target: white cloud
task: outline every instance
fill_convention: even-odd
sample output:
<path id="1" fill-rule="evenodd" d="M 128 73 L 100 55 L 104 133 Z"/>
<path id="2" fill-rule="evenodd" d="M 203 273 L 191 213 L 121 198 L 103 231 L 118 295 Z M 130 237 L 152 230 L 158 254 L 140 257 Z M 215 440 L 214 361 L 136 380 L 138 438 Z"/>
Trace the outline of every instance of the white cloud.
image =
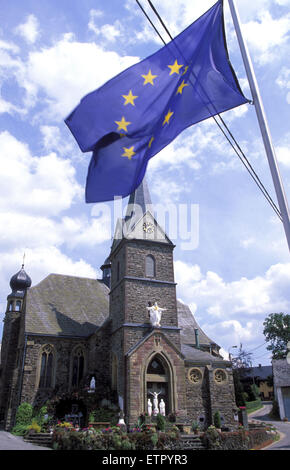
<path id="1" fill-rule="evenodd" d="M 197 306 L 197 313 L 204 315 L 206 311 L 207 314 L 220 319 L 226 319 L 241 315 L 245 318 L 251 316 L 259 316 L 263 317 L 272 312 L 279 311 L 288 311 L 290 307 L 290 301 L 288 297 L 288 292 L 286 287 L 290 281 L 290 264 L 277 264 L 270 267 L 263 276 L 257 276 L 251 279 L 244 277 L 237 281 L 226 282 L 216 273 L 209 271 L 204 275 L 202 275 L 198 266 L 193 266 L 182 261 L 175 262 L 176 268 L 175 272 L 179 295 L 185 301 L 189 303 L 194 301 Z M 194 279 L 194 273 L 197 273 L 197 279 Z M 191 277 L 188 273 L 192 273 Z"/>
<path id="2" fill-rule="evenodd" d="M 268 11 L 262 11 L 257 20 L 253 20 L 243 25 L 243 30 L 247 41 L 257 54 L 255 56 L 261 65 L 280 58 L 282 52 L 282 46 L 287 42 L 290 26 L 290 14 L 282 16 L 279 18 L 273 18 Z M 277 50 L 279 50 L 279 54 L 277 54 Z"/>
<path id="3" fill-rule="evenodd" d="M 290 88 L 290 68 L 283 67 L 281 70 L 276 82 L 281 88 L 286 88 L 284 89 L 289 90 Z M 286 96 L 286 100 L 290 105 L 290 91 L 289 91 Z"/>
<path id="4" fill-rule="evenodd" d="M 19 35 L 23 37 L 25 41 L 31 44 L 35 43 L 40 34 L 39 28 L 39 24 L 37 18 L 32 14 L 31 14 L 27 16 L 26 21 L 25 23 L 20 24 L 14 29 L 14 33 Z"/>
<path id="5" fill-rule="evenodd" d="M 28 210 L 32 213 L 51 215 L 55 215 L 70 207 L 75 199 L 80 197 L 83 191 L 75 179 L 75 170 L 70 161 L 60 158 L 54 153 L 39 157 L 32 156 L 27 145 L 19 141 L 6 131 L 0 134 L 0 149 L 1 155 L 0 178 L 0 210 L 9 211 L 17 211 Z"/>
<path id="6" fill-rule="evenodd" d="M 99 46 L 93 43 L 83 43 L 75 41 L 71 34 L 67 34 L 51 48 L 44 48 L 40 51 L 31 52 L 22 74 L 18 78 L 19 82 L 26 90 L 30 105 L 36 105 L 37 94 L 41 91 L 45 93 L 44 105 L 46 105 L 44 113 L 46 121 L 63 119 L 73 110 L 83 96 L 97 88 L 107 80 L 134 63 L 138 61 L 138 57 L 126 56 L 122 57 L 112 51 L 105 51 Z"/>
<path id="7" fill-rule="evenodd" d="M 290 168 L 290 148 L 285 146 L 277 146 L 276 149 L 277 158 L 279 162 L 289 168 Z"/>

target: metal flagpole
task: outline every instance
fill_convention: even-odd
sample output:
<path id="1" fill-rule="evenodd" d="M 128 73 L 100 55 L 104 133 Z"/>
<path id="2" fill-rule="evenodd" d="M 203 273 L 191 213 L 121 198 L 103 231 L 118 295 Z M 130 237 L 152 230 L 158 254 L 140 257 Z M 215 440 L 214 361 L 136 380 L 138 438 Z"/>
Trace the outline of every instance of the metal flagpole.
<path id="1" fill-rule="evenodd" d="M 290 251 L 290 229 L 289 210 L 286 197 L 277 163 L 269 129 L 257 82 L 252 63 L 247 46 L 244 41 L 241 30 L 241 24 L 234 0 L 229 0 L 229 5 L 239 44 L 248 79 L 259 124 L 266 152 L 274 185 L 279 206 L 282 218 L 289 249 Z"/>

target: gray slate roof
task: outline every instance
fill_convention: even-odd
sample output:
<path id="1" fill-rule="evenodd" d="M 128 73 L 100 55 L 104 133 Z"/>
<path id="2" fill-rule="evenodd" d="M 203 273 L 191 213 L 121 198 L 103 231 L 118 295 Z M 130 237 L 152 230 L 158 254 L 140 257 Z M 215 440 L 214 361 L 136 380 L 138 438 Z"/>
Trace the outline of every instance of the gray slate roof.
<path id="1" fill-rule="evenodd" d="M 109 314 L 109 300 L 108 296 L 109 288 L 99 280 L 55 274 L 50 274 L 41 282 L 28 290 L 27 294 L 26 309 L 26 320 L 25 329 L 28 333 L 53 335 L 62 336 L 87 336 L 91 334 L 102 324 Z"/>
<path id="2" fill-rule="evenodd" d="M 242 378 L 257 378 L 261 380 L 266 380 L 268 377 L 273 375 L 273 373 L 272 366 L 258 366 L 260 367 L 255 367 L 247 368 L 243 374 Z"/>
<path id="3" fill-rule="evenodd" d="M 208 352 L 202 351 L 186 344 L 181 344 L 181 351 L 187 361 L 192 362 L 211 364 L 212 363 L 224 363 L 225 365 L 229 364 L 229 362 L 224 360 L 220 357 L 217 357 L 212 355 Z"/>
<path id="4" fill-rule="evenodd" d="M 181 342 L 184 344 L 195 345 L 195 335 L 194 331 L 196 327 L 199 331 L 199 341 L 201 345 L 204 344 L 204 345 L 217 344 L 208 337 L 200 327 L 197 322 L 188 305 L 187 305 L 180 301 L 177 301 L 178 315 L 178 325 L 181 329 Z"/>

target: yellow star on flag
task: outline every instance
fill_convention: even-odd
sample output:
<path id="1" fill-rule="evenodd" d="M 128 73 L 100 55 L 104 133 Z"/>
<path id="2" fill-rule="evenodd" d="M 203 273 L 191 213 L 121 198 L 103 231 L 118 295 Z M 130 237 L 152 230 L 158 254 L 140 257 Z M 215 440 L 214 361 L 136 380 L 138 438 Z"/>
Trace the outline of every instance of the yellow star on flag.
<path id="1" fill-rule="evenodd" d="M 130 161 L 132 158 L 132 157 L 137 153 L 133 151 L 134 147 L 133 145 L 132 147 L 128 148 L 123 147 L 124 153 L 123 152 L 122 156 L 127 157 Z"/>
<path id="2" fill-rule="evenodd" d="M 154 136 L 152 136 L 149 142 L 148 147 L 151 148 L 152 143 L 154 139 Z"/>
<path id="3" fill-rule="evenodd" d="M 169 76 L 170 75 L 175 74 L 173 73 L 179 74 L 179 69 L 183 67 L 183 64 L 181 65 L 178 64 L 177 60 L 175 60 L 174 64 L 170 65 L 167 66 L 171 69 Z"/>
<path id="4" fill-rule="evenodd" d="M 183 90 L 184 87 L 188 86 L 188 84 L 184 82 L 184 79 L 178 88 L 176 94 L 182 94 Z"/>
<path id="5" fill-rule="evenodd" d="M 121 121 L 115 121 L 115 122 L 118 126 L 118 131 L 123 130 L 126 132 L 127 132 L 127 126 L 131 124 L 131 122 L 126 121 L 124 117 L 122 117 Z"/>
<path id="6" fill-rule="evenodd" d="M 167 124 L 165 123 L 169 124 L 169 121 L 171 117 L 174 113 L 173 112 L 169 110 L 165 117 L 164 122 L 163 120 L 163 125 Z"/>
<path id="7" fill-rule="evenodd" d="M 135 106 L 134 100 L 139 96 L 137 96 L 132 94 L 132 90 L 130 90 L 128 94 L 129 95 L 122 95 L 125 100 L 124 105 L 130 104 L 134 106 Z"/>
<path id="8" fill-rule="evenodd" d="M 153 85 L 154 85 L 154 84 L 153 80 L 158 76 L 156 75 L 152 75 L 151 70 L 152 69 L 150 69 L 147 75 L 143 75 L 141 76 L 145 79 L 143 85 L 145 85 L 149 83 Z"/>

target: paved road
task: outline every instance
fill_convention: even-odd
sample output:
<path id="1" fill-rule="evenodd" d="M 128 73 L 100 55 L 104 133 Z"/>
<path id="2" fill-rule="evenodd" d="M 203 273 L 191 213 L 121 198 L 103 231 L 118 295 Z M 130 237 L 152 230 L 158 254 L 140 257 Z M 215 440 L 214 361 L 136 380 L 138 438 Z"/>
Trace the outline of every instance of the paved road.
<path id="1" fill-rule="evenodd" d="M 38 446 L 25 442 L 22 437 L 16 436 L 12 434 L 5 431 L 0 431 L 0 451 L 5 450 L 51 450 L 50 448 Z"/>
<path id="2" fill-rule="evenodd" d="M 249 415 L 249 420 L 253 419 L 258 421 L 269 422 L 274 425 L 279 432 L 281 436 L 279 441 L 261 450 L 290 450 L 290 422 L 275 421 L 268 416 L 268 415 L 272 408 L 272 402 L 263 402 L 263 408 Z"/>

